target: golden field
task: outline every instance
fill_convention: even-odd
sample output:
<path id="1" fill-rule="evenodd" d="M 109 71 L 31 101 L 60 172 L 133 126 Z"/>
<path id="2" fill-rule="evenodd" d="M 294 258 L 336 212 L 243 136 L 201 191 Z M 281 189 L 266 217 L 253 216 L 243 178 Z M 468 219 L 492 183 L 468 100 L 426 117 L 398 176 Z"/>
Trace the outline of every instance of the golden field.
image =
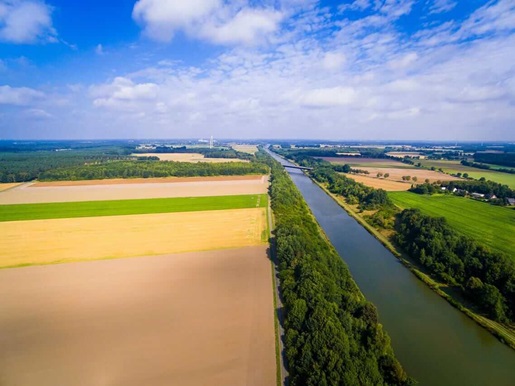
<path id="1" fill-rule="evenodd" d="M 13 188 L 21 184 L 22 183 L 0 183 L 0 192 L 2 192 L 9 189 Z"/>
<path id="2" fill-rule="evenodd" d="M 231 145 L 232 148 L 237 151 L 251 154 L 255 154 L 258 150 L 257 146 L 255 145 L 250 145 L 238 144 L 234 144 L 236 145 Z"/>
<path id="3" fill-rule="evenodd" d="M 266 209 L 261 208 L 241 209 L 119 216 L 0 222 L 0 232 L 2 239 L 0 246 L 0 268 L 13 266 L 56 263 L 76 261 L 127 257 L 242 247 L 263 244 L 263 234 L 267 228 Z"/>
<path id="4" fill-rule="evenodd" d="M 345 177 L 351 178 L 356 181 L 370 187 L 378 189 L 382 189 L 388 191 L 405 191 L 411 188 L 411 183 L 395 181 L 389 179 L 373 177 L 369 177 L 361 175 L 351 174 L 345 174 Z"/>

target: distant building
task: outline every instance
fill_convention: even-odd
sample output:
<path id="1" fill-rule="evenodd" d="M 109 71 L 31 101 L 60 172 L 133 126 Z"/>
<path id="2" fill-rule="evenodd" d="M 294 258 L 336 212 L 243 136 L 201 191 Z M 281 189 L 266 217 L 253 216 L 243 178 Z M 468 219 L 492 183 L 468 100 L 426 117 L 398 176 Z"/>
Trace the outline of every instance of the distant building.
<path id="1" fill-rule="evenodd" d="M 507 201 L 508 201 L 508 205 L 513 206 L 515 206 L 515 198 L 508 198 Z"/>
<path id="2" fill-rule="evenodd" d="M 471 192 L 471 197 L 476 198 L 484 198 L 485 196 L 484 194 L 478 193 L 473 192 L 472 194 Z"/>

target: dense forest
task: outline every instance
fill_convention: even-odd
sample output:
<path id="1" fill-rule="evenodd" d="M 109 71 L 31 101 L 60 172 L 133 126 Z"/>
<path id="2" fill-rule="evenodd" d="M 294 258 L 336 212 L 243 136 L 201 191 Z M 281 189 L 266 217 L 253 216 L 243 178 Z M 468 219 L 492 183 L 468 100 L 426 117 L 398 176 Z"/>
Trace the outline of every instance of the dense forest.
<path id="1" fill-rule="evenodd" d="M 509 256 L 491 251 L 477 241 L 459 234 L 448 225 L 444 218 L 436 218 L 421 214 L 416 210 L 407 209 L 401 212 L 391 201 L 385 191 L 368 187 L 334 171 L 334 168 L 315 162 L 310 164 L 316 167 L 309 173 L 316 181 L 326 184 L 328 190 L 344 197 L 349 204 L 359 204 L 360 210 L 375 210 L 373 214 L 363 216 L 369 223 L 377 228 L 390 229 L 395 231 L 393 241 L 402 249 L 428 269 L 434 275 L 445 282 L 460 289 L 478 308 L 492 319 L 502 322 L 515 322 L 515 263 Z M 488 181 L 452 181 L 446 183 L 449 188 L 455 187 L 481 193 L 498 193 L 502 197 L 510 197 L 514 193 L 508 187 Z"/>
<path id="2" fill-rule="evenodd" d="M 129 158 L 126 149 L 115 147 L 102 148 L 73 150 L 53 151 L 46 150 L 38 151 L 12 151 L 0 152 L 0 182 L 24 182 L 33 180 L 37 178 L 46 171 L 58 168 L 74 167 L 87 164 L 103 162 L 114 160 L 121 160 Z"/>
<path id="3" fill-rule="evenodd" d="M 366 301 L 353 280 L 347 267 L 331 245 L 322 234 L 303 199 L 282 166 L 267 156 L 260 154 L 260 159 L 265 159 L 272 171 L 270 192 L 272 207 L 277 225 L 274 231 L 281 291 L 286 312 L 285 323 L 285 349 L 292 386 L 301 385 L 406 385 L 415 383 L 406 374 L 394 356 L 389 339 L 379 323 L 376 309 L 371 303 Z"/>
<path id="4" fill-rule="evenodd" d="M 503 153 L 496 153 L 476 152 L 474 155 L 474 162 L 487 163 L 498 165 L 511 167 L 515 167 L 515 152 L 507 153 L 509 152 Z"/>
<path id="5" fill-rule="evenodd" d="M 219 163 L 185 163 L 169 161 L 164 162 L 148 161 L 111 161 L 111 162 L 54 169 L 46 171 L 40 174 L 39 179 L 43 181 L 76 180 L 104 179 L 113 178 L 134 178 L 169 177 L 173 176 L 178 177 L 203 176 L 232 175 L 268 174 L 269 170 L 268 166 L 261 163 L 254 162 L 250 163 L 245 162 Z"/>

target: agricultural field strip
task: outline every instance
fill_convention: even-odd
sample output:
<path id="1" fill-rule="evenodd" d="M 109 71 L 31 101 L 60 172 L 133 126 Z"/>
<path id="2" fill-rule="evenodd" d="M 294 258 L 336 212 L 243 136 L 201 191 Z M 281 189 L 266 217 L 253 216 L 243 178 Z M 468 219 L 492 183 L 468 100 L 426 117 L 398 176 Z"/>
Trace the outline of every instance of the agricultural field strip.
<path id="1" fill-rule="evenodd" d="M 429 215 L 437 217 L 445 217 L 450 225 L 460 232 L 486 245 L 492 249 L 505 253 L 515 258 L 513 254 L 515 247 L 515 210 L 494 206 L 460 197 L 438 195 L 428 196 L 407 192 L 388 192 L 389 196 L 396 205 L 403 209 L 408 208 L 416 208 Z"/>
<path id="2" fill-rule="evenodd" d="M 134 257 L 207 250 L 214 250 L 267 244 L 267 219 L 266 208 L 254 207 L 254 208 L 167 213 L 96 217 L 66 218 L 7 222 L 0 222 L 0 232 L 2 239 L 0 246 L 0 268 L 18 267 L 32 265 L 63 263 L 77 261 Z"/>
<path id="3" fill-rule="evenodd" d="M 252 195 L 193 197 L 183 197 L 131 200 L 88 201 L 28 204 L 0 205 L 0 222 L 11 221 L 69 218 L 126 215 L 160 213 L 183 212 L 217 210 L 252 208 L 260 207 L 265 208 L 268 204 L 268 196 L 264 194 L 256 194 Z"/>
<path id="4" fill-rule="evenodd" d="M 105 183 L 86 185 L 67 185 L 70 181 L 62 185 L 58 183 L 37 183 L 25 184 L 0 193 L 0 205 L 61 202 L 97 201 L 136 199 L 167 198 L 178 197 L 193 197 L 262 194 L 267 193 L 268 179 L 264 175 L 254 179 L 222 180 L 211 181 L 207 180 L 181 181 L 177 182 L 160 180 L 162 183 L 152 182 L 131 183 L 128 179 L 126 183 Z"/>

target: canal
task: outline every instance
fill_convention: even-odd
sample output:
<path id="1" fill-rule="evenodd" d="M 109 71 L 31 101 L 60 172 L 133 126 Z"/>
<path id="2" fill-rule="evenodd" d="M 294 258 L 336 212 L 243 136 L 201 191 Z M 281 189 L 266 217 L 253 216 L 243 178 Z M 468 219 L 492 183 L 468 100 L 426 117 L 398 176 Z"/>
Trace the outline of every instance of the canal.
<path id="1" fill-rule="evenodd" d="M 387 249 L 341 208 L 336 202 L 299 170 L 287 169 L 291 177 L 303 196 L 317 220 L 342 258 L 350 268 L 353 277 L 364 294 L 378 308 L 380 321 L 390 336 L 395 353 L 408 373 L 419 381 L 420 385 L 478 386 L 482 385 L 515 386 L 515 351 L 500 342 L 488 332 L 444 300 L 419 280 Z M 284 165 L 289 163 L 274 154 L 270 154 Z"/>

